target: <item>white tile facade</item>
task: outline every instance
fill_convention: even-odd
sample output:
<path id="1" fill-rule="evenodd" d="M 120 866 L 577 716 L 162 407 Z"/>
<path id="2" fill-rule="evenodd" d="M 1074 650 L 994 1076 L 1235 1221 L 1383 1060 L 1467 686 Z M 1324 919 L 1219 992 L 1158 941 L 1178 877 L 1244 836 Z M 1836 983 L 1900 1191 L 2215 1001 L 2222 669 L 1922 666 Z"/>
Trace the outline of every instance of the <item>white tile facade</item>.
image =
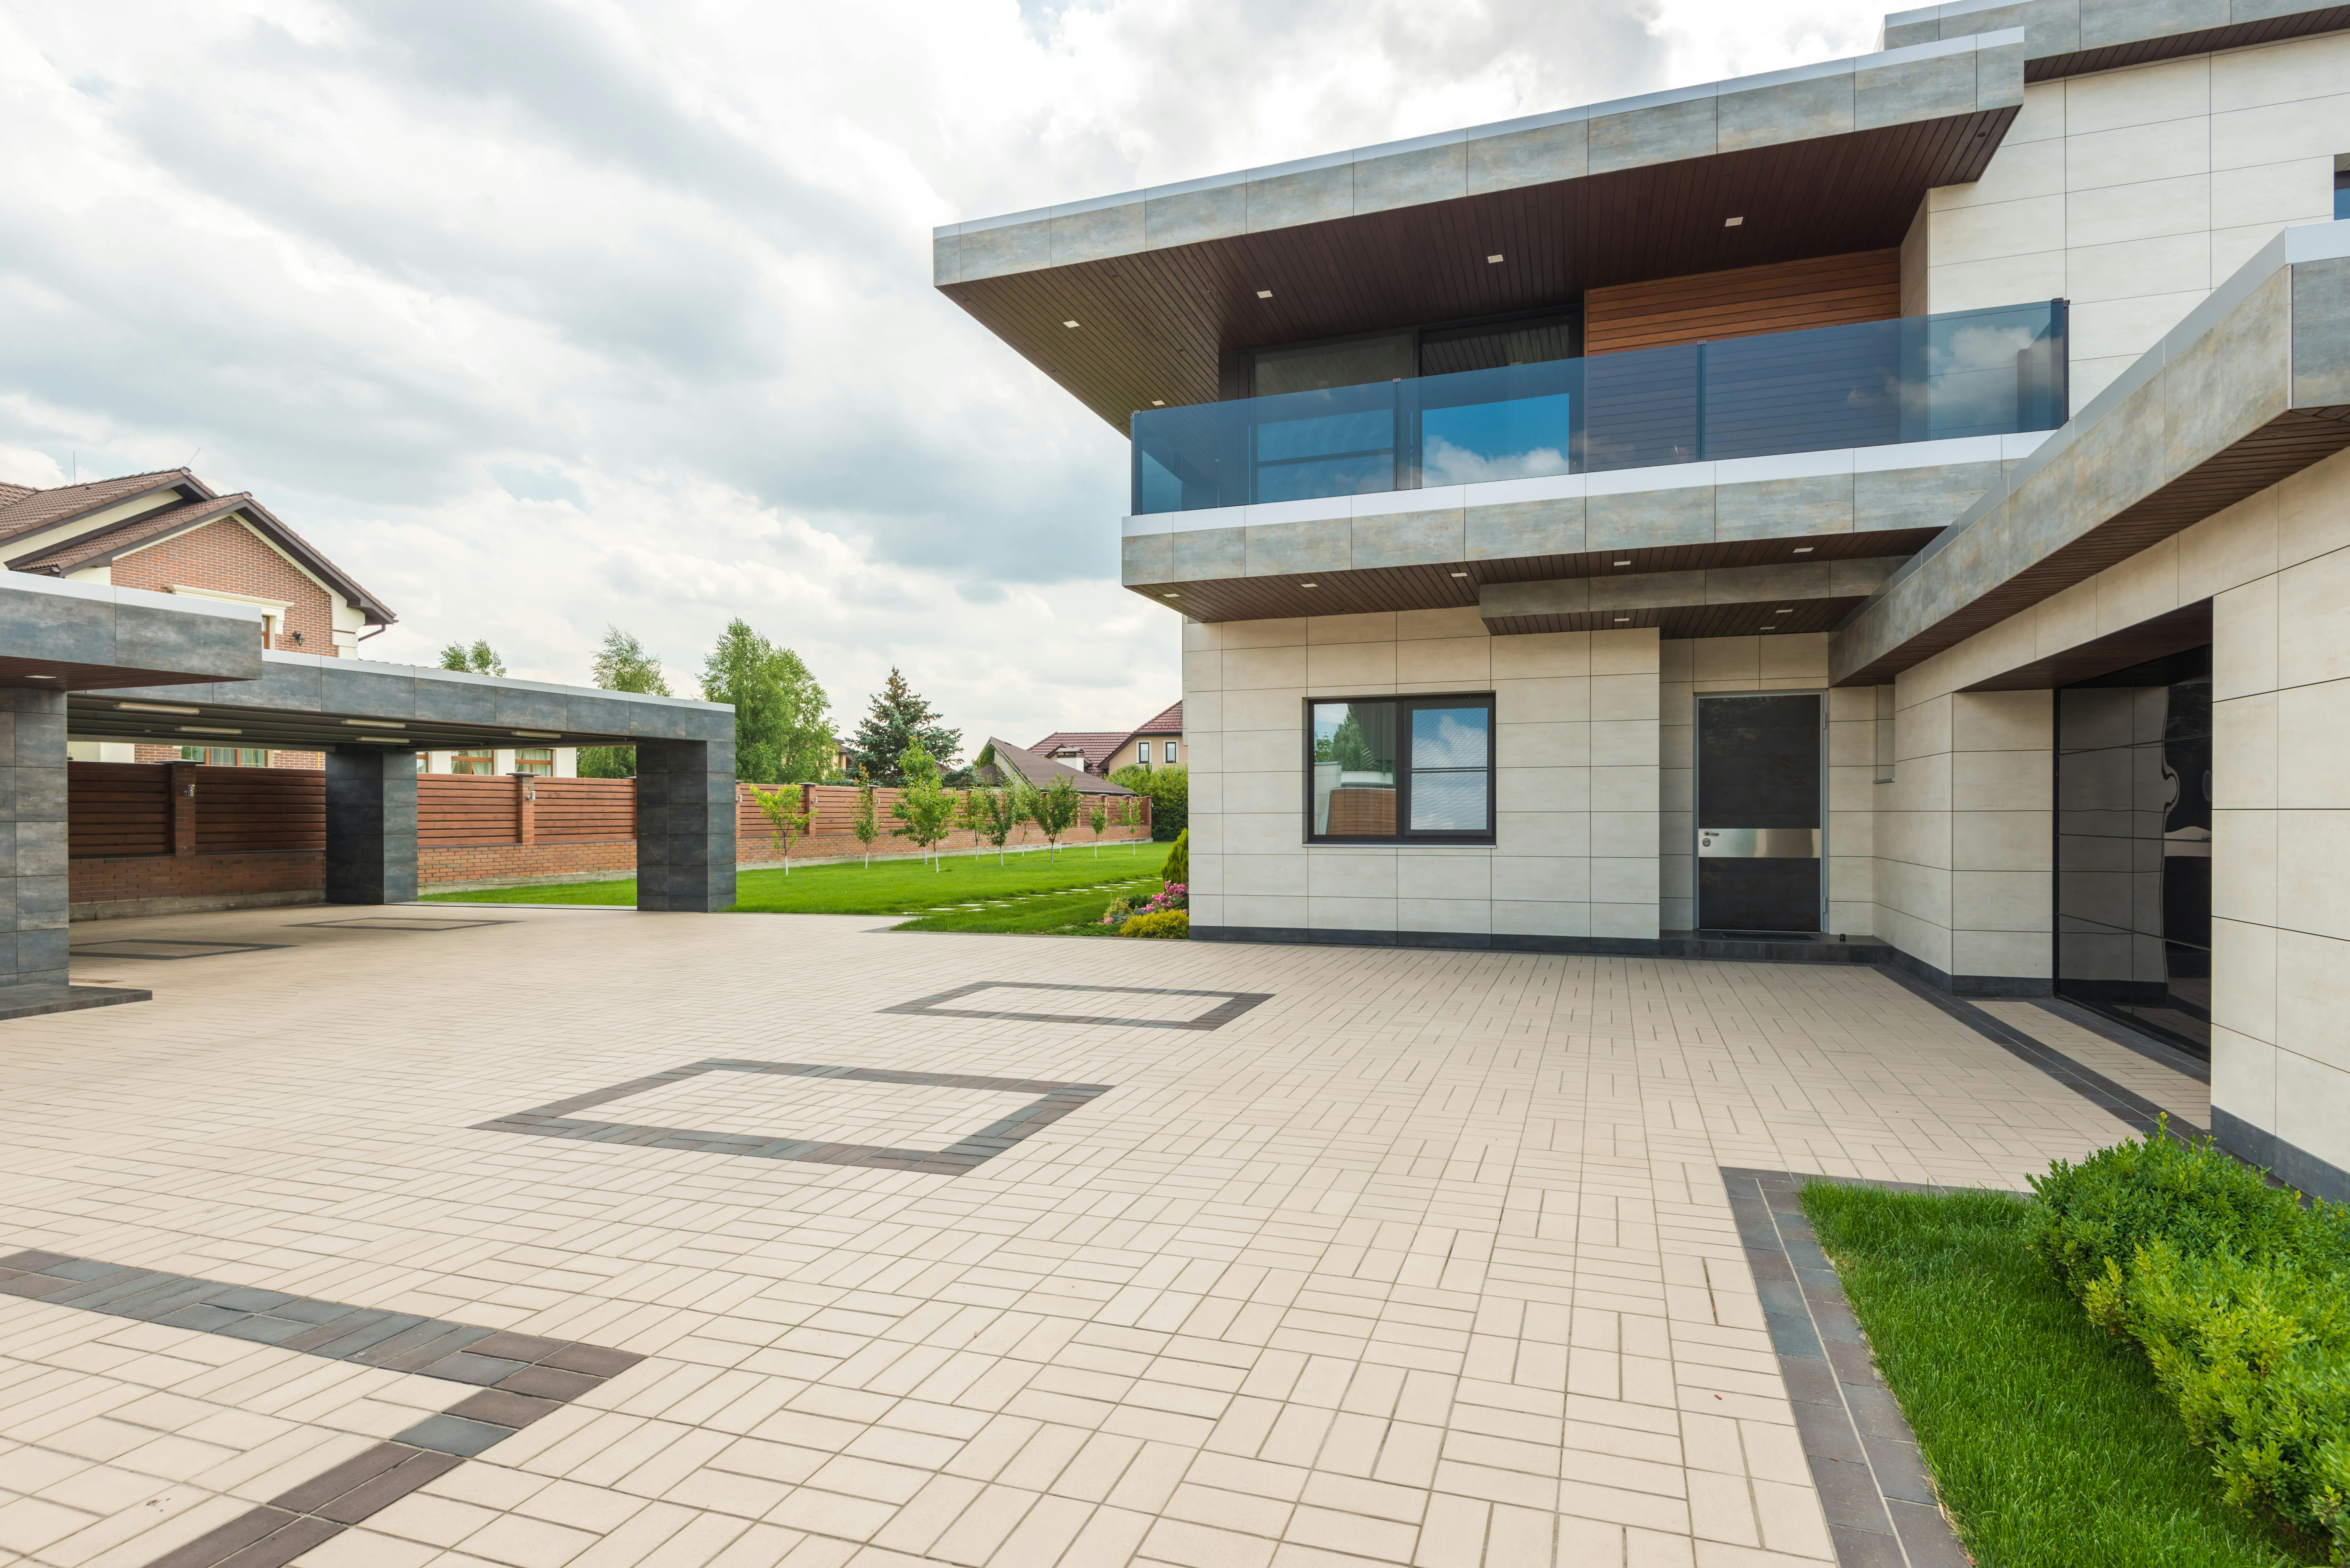
<path id="1" fill-rule="evenodd" d="M 1193 919 L 1202 925 L 1284 929 L 1648 938 L 1658 934 L 1659 643 L 1654 629 L 1492 638 L 1472 608 L 1185 625 L 1184 698 L 1192 755 L 1191 815 Z M 1497 842 L 1492 847 L 1309 846 L 1305 841 L 1304 721 L 1306 699 L 1489 691 L 1496 698 Z"/>
<path id="2" fill-rule="evenodd" d="M 2350 34 L 2337 33 L 2027 85 L 2024 106 L 1981 182 L 1931 191 L 1904 248 L 1904 311 L 1938 314 L 2063 296 L 2072 300 L 2072 406 L 2083 406 L 2284 225 L 2331 219 L 2334 156 L 2350 151 Z"/>

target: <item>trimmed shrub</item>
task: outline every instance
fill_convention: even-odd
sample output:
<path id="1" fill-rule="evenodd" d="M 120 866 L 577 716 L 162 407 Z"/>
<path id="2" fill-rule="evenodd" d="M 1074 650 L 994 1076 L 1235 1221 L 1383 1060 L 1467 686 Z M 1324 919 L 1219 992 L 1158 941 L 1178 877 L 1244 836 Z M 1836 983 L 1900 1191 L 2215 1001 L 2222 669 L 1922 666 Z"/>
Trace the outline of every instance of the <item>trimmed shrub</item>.
<path id="1" fill-rule="evenodd" d="M 1175 838 L 1162 869 L 1162 881 L 1171 885 L 1188 885 L 1188 827 Z"/>
<path id="2" fill-rule="evenodd" d="M 1155 913 L 1136 916 L 1126 920 L 1118 929 L 1118 936 L 1133 938 L 1189 940 L 1189 912 L 1184 909 L 1170 909 Z"/>
<path id="3" fill-rule="evenodd" d="M 2101 1151 L 2076 1166 L 2060 1161 L 2033 1184 L 2039 1198 L 2033 1244 L 2099 1325 L 2137 1342 L 2196 1442 L 2209 1449 L 2229 1501 L 2263 1511 L 2330 1545 L 2334 1563 L 2350 1563 L 2350 1206 L 2319 1202 L 2303 1209 L 2294 1194 L 2268 1187 L 2258 1172 L 2236 1163 L 2211 1143 L 2186 1146 L 2159 1134 Z"/>

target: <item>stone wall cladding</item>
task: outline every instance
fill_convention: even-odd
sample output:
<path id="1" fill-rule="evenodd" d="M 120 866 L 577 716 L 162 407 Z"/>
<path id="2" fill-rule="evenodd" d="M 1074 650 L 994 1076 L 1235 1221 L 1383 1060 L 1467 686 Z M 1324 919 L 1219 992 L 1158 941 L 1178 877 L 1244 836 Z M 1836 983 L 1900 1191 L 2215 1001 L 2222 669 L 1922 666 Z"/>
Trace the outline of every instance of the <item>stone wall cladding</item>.
<path id="1" fill-rule="evenodd" d="M 335 656 L 331 601 L 328 592 L 240 521 L 225 518 L 117 558 L 110 570 L 113 586 L 162 592 L 182 584 L 288 603 L 285 623 L 270 646 L 284 650 Z"/>

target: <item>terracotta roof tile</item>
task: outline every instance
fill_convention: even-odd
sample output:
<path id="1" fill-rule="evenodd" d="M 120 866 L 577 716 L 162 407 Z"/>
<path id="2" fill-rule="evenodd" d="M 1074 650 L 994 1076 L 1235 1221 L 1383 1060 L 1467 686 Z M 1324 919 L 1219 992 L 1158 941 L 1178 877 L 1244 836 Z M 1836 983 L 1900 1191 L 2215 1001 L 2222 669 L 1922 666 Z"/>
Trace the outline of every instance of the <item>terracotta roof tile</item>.
<path id="1" fill-rule="evenodd" d="M 206 497 L 213 493 L 184 469 L 129 475 L 28 492 L 0 500 L 0 543 L 34 532 L 141 494 L 175 484 L 192 485 Z"/>
<path id="2" fill-rule="evenodd" d="M 1056 776 L 1068 776 L 1081 792 L 1089 794 L 1126 795 L 1135 793 L 1103 777 L 1067 766 L 1031 749 L 1018 747 L 991 737 L 986 745 L 993 750 L 995 765 L 1009 772 L 1039 789 L 1049 785 Z"/>

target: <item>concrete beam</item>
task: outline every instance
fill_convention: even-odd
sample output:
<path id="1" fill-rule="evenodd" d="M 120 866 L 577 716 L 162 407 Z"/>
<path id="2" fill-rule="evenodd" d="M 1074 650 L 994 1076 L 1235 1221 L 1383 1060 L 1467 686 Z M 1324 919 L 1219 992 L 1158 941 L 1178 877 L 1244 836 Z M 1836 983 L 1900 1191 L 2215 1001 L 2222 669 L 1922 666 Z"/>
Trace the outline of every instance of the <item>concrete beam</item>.
<path id="1" fill-rule="evenodd" d="M 1951 0 L 1945 4 L 1891 13 L 1884 20 L 1879 47 L 1892 48 L 1979 35 L 1991 28 L 2023 29 L 2024 79 L 2033 82 L 2350 27 L 2350 10 L 2334 0 Z"/>
<path id="2" fill-rule="evenodd" d="M 186 683 L 251 680 L 261 673 L 263 627 L 259 609 L 183 597 L 15 573 L 0 573 L 0 683 L 35 685 L 48 691 L 72 691 L 130 683 L 182 688 Z"/>
<path id="3" fill-rule="evenodd" d="M 1768 628 L 1782 632 L 1821 631 L 1884 583 L 1904 558 L 1890 556 L 1486 585 L 1480 592 L 1480 615 L 1493 636 L 1614 628 L 1619 625 L 1656 626 L 1666 638 L 1750 636 Z"/>
<path id="4" fill-rule="evenodd" d="M 2286 230 L 1899 572 L 1842 628 L 1831 643 L 1831 679 L 1837 684 L 1882 684 L 1901 670 L 2350 445 L 2350 221 Z"/>

